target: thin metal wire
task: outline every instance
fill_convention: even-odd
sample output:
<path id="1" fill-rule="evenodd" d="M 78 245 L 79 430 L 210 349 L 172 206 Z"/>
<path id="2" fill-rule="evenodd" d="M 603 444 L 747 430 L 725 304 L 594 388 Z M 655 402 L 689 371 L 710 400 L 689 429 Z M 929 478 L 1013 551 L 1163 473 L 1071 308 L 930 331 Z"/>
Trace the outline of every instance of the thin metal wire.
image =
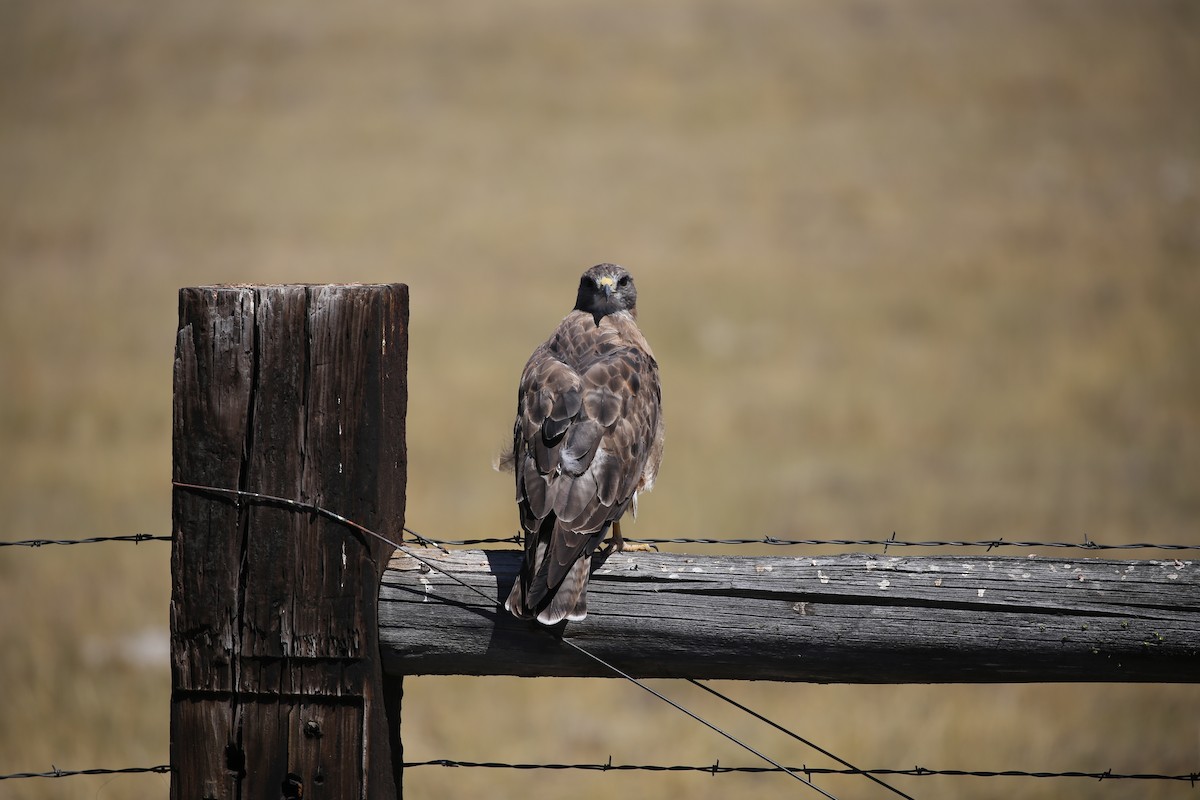
<path id="1" fill-rule="evenodd" d="M 836 800 L 834 796 L 811 782 L 796 772 L 789 769 L 770 757 L 760 752 L 717 726 L 685 708 L 637 679 L 612 665 L 573 642 L 564 638 L 559 640 L 570 646 L 625 679 L 631 682 L 695 720 L 774 766 L 776 771 L 784 772 L 828 798 Z"/>
<path id="2" fill-rule="evenodd" d="M 170 765 L 159 765 L 151 767 L 131 767 L 115 769 L 102 769 L 62 770 L 52 765 L 50 772 L 26 772 L 0 775 L 0 780 L 35 778 L 58 778 L 82 775 L 106 775 L 154 773 L 165 774 L 171 771 Z"/>
<path id="3" fill-rule="evenodd" d="M 864 773 L 852 764 L 833 753 L 771 720 L 750 708 L 736 701 L 724 694 L 694 679 L 687 678 L 687 682 L 717 697 L 753 717 L 841 764 L 848 769 L 855 770 L 865 775 L 869 779 L 892 792 L 909 800 L 915 800 L 911 796 L 902 792 L 871 774 Z"/>
<path id="4" fill-rule="evenodd" d="M 140 533 L 138 534 L 111 536 L 102 536 L 79 539 L 33 539 L 13 541 L 0 541 L 0 547 L 6 547 L 19 546 L 36 548 L 48 545 L 67 545 L 90 544 L 108 542 L 129 542 L 138 543 L 146 541 L 171 541 L 173 537 Z"/>
<path id="5" fill-rule="evenodd" d="M 362 533 L 392 546 L 421 561 L 419 557 L 414 555 L 404 546 L 342 515 L 315 504 L 282 497 L 242 490 L 230 489 L 173 481 L 174 487 L 241 498 L 246 498 L 306 511 L 322 516 L 350 527 Z M 442 552 L 449 553 L 433 541 L 428 539 L 405 527 L 403 531 L 410 534 L 423 546 L 434 546 Z"/>
<path id="6" fill-rule="evenodd" d="M 806 765 L 789 767 L 789 771 L 811 775 L 869 775 L 927 777 L 981 777 L 985 778 L 1008 777 L 1043 779 L 1072 778 L 1086 778 L 1100 781 L 1111 780 L 1153 780 L 1190 782 L 1193 786 L 1200 781 L 1200 771 L 1180 774 L 1136 773 L 1065 771 L 1056 772 L 1012 770 L 995 771 L 977 770 L 934 769 L 918 766 L 906 769 L 867 769 L 810 767 Z M 748 773 L 756 774 L 779 772 L 779 768 L 750 766 L 722 766 L 719 761 L 711 765 L 670 765 L 612 764 L 611 759 L 605 763 L 586 763 L 572 764 L 477 762 L 439 759 L 403 763 L 404 769 L 429 766 L 529 770 L 643 771 L 660 772 L 702 772 L 711 774 Z"/>
<path id="7" fill-rule="evenodd" d="M 417 555 L 410 549 L 341 515 L 316 505 L 286 498 L 245 491 L 178 482 L 172 482 L 176 487 L 237 497 L 248 497 L 257 500 L 279 504 L 320 514 L 345 524 L 361 532 L 391 545 L 415 560 L 440 573 L 494 605 L 500 606 L 496 599 L 441 567 Z M 826 792 L 802 776 L 790 771 L 774 760 L 663 695 L 646 684 L 605 661 L 576 643 L 556 636 L 548 629 L 542 628 L 546 634 L 567 645 L 604 666 L 615 674 L 627 680 L 706 726 L 755 755 L 763 759 L 831 800 L 838 800 L 835 796 Z M 406 528 L 403 529 L 425 542 L 433 543 Z"/>

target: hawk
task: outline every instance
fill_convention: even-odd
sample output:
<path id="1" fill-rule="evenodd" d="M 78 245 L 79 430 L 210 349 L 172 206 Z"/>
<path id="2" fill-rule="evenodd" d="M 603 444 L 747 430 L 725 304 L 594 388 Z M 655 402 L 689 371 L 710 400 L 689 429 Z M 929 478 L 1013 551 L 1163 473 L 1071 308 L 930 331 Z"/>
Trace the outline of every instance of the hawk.
<path id="1" fill-rule="evenodd" d="M 628 509 L 636 515 L 638 493 L 651 490 L 662 458 L 664 438 L 658 365 L 636 322 L 636 289 L 631 275 L 622 266 L 606 263 L 589 268 L 581 277 L 574 308 L 529 359 L 520 379 L 512 452 L 503 459 L 515 472 L 516 496 L 524 539 L 524 561 L 504 607 L 520 619 L 535 619 L 545 625 L 585 618 L 591 556 L 612 527 L 611 547 L 623 549 L 619 520 Z"/>

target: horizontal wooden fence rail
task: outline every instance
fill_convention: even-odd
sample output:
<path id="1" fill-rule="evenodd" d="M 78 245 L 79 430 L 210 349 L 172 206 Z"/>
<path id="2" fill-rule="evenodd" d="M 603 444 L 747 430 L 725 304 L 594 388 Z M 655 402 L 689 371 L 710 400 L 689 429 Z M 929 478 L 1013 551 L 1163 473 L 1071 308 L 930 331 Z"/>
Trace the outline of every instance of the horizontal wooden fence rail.
<path id="1" fill-rule="evenodd" d="M 391 673 L 544 676 L 612 676 L 603 666 L 555 640 L 562 635 L 634 676 L 862 683 L 1071 681 L 1200 682 L 1200 562 L 1000 557 L 897 557 L 862 554 L 809 557 L 705 556 L 658 553 L 621 553 L 595 559 L 587 619 L 550 630 L 512 618 L 499 606 L 516 576 L 521 554 L 514 550 L 412 550 L 420 559 L 394 554 L 380 586 L 380 642 L 385 669 Z"/>

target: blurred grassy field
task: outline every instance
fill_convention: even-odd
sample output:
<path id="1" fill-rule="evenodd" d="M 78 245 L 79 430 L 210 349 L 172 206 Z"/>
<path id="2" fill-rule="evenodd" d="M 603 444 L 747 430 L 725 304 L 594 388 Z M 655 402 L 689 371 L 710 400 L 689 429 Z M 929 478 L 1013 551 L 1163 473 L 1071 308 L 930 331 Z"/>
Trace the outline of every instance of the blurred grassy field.
<path id="1" fill-rule="evenodd" d="M 510 427 L 517 376 L 528 354 L 569 308 L 579 271 L 601 259 L 625 263 L 639 279 L 643 326 L 662 364 L 669 437 L 662 475 L 630 534 L 1079 539 L 1200 543 L 1200 5 L 1188 2 L 910 0 L 600 3 L 412 4 L 44 2 L 0 3 L 0 536 L 10 539 L 169 531 L 170 377 L 178 286 L 217 282 L 405 281 L 412 286 L 409 526 L 441 536 L 507 535 L 517 526 L 508 479 L 489 468 Z M 0 552 L 0 772 L 166 763 L 168 546 L 151 543 Z M 1200 768 L 1200 689 L 1188 686 L 886 687 L 730 684 L 725 689 L 857 764 L 882 767 L 1187 772 Z M 405 710 L 407 758 L 751 764 L 751 758 L 628 685 L 610 681 L 409 679 Z M 783 778 L 424 769 L 409 772 L 408 796 L 794 796 Z M 1192 797 L 1189 785 L 927 778 L 895 782 L 920 797 Z M 165 776 L 6 782 L 0 797 L 165 798 Z M 660 687 L 788 763 L 824 762 L 683 686 Z M 883 797 L 861 779 L 822 781 L 838 796 Z"/>

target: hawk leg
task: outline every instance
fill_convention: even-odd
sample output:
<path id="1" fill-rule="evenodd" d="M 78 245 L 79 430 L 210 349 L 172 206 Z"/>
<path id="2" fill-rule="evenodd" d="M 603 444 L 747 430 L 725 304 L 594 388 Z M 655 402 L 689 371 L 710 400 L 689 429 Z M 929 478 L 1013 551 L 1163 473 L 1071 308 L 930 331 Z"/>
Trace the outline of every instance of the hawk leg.
<path id="1" fill-rule="evenodd" d="M 607 545 L 607 552 L 649 552 L 657 550 L 651 545 L 642 543 L 626 542 L 623 537 L 619 520 L 613 523 L 611 536 L 605 544 Z"/>

